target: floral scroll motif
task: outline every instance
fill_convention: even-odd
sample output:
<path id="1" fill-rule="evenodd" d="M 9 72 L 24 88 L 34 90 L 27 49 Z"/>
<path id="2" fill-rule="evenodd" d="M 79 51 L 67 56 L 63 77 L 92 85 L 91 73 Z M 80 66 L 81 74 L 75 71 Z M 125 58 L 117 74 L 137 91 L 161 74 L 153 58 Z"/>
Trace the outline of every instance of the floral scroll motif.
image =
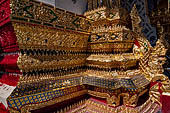
<path id="1" fill-rule="evenodd" d="M 11 6 L 12 16 L 11 14 L 12 20 L 14 20 L 28 22 L 36 24 L 40 24 L 50 26 L 60 27 L 69 29 L 83 31 L 87 31 L 90 25 L 89 21 L 85 19 L 85 18 L 81 16 L 76 16 L 78 15 L 69 12 L 63 11 L 65 10 L 56 9 L 53 7 L 48 5 L 33 1 L 28 1 L 30 2 L 23 0 L 16 1 L 18 0 L 12 0 L 11 2 Z"/>

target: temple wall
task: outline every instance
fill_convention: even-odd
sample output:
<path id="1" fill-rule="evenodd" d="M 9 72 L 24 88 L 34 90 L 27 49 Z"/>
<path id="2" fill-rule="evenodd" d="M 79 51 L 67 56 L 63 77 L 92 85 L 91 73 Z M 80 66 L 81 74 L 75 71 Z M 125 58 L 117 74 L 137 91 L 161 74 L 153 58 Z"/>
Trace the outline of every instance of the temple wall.
<path id="1" fill-rule="evenodd" d="M 42 2 L 55 6 L 55 0 L 37 0 L 41 2 Z"/>
<path id="2" fill-rule="evenodd" d="M 76 0 L 75 4 L 72 0 L 67 0 L 67 3 L 66 0 L 56 0 L 57 2 L 56 3 L 56 7 L 58 7 L 66 10 L 69 11 L 79 14 L 83 14 L 85 12 L 86 8 L 86 4 L 87 4 L 86 0 Z"/>
<path id="3" fill-rule="evenodd" d="M 73 12 L 77 14 L 83 14 L 85 12 L 86 8 L 87 1 L 85 0 L 76 0 L 76 2 L 75 2 L 71 0 L 38 0 L 44 2 L 44 3 L 48 3 L 49 4 L 58 7 L 56 8 L 61 8 L 68 11 Z"/>

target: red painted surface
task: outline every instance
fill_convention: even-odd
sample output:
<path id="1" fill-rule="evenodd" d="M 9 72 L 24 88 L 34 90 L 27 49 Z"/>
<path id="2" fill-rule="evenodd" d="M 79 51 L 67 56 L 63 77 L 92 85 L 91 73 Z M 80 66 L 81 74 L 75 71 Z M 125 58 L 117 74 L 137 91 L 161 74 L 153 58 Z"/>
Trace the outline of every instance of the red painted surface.
<path id="1" fill-rule="evenodd" d="M 140 45 L 138 41 L 136 39 L 134 43 L 137 47 L 138 46 L 139 49 L 140 47 Z"/>

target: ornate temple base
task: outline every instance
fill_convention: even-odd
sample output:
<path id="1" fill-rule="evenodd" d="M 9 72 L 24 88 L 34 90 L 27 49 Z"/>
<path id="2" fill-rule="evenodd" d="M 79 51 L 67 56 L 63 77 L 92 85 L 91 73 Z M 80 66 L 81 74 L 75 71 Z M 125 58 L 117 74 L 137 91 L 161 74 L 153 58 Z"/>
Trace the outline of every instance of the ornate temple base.
<path id="1" fill-rule="evenodd" d="M 69 113 L 157 113 L 160 109 L 160 108 L 159 104 L 155 103 L 151 103 L 153 102 L 149 99 L 142 105 L 134 108 L 132 107 L 128 107 L 123 105 L 115 108 L 108 105 L 104 102 L 104 101 L 93 98 L 89 98 L 91 99 L 86 100 L 84 104 L 68 112 Z"/>

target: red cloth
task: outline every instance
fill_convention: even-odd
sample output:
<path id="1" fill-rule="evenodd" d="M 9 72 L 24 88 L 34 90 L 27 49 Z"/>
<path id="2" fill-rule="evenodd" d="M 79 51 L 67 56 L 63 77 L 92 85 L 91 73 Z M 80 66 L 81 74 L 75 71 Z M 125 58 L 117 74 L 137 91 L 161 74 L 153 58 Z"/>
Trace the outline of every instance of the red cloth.
<path id="1" fill-rule="evenodd" d="M 14 54 L 14 53 L 19 51 L 19 48 L 17 42 L 17 38 L 13 27 L 11 22 L 10 21 L 10 16 L 11 12 L 10 7 L 10 0 L 0 0 L 0 53 L 10 53 L 10 55 L 6 55 L 0 56 L 0 71 L 4 73 L 1 75 L 0 73 L 0 83 L 2 84 L 6 84 L 12 86 L 16 86 L 19 80 L 20 76 L 15 74 L 21 74 L 21 73 L 17 65 L 18 54 Z M 0 105 L 0 113 L 10 113 L 8 109 L 6 109 L 4 105 L 1 102 Z M 11 93 L 10 91 L 9 94 Z"/>
<path id="2" fill-rule="evenodd" d="M 4 105 L 1 103 L 0 104 L 0 113 L 10 113 L 8 109 L 6 109 Z"/>
<path id="3" fill-rule="evenodd" d="M 10 10 L 10 0 L 0 0 L 0 27 L 4 25 L 10 21 L 10 17 L 9 19 L 11 11 Z"/>
<path id="4" fill-rule="evenodd" d="M 2 27 L 0 29 L 0 48 L 2 52 L 15 52 L 19 50 L 19 48 L 17 44 L 17 38 L 15 34 L 14 29 L 11 23 L 7 23 L 9 24 L 6 24 Z"/>
<path id="5" fill-rule="evenodd" d="M 17 64 L 17 60 L 19 55 L 17 54 L 14 54 L 10 55 L 5 55 L 4 57 L 0 62 L 1 71 L 5 72 L 16 73 L 21 74 L 21 73 L 19 69 Z"/>
<path id="6" fill-rule="evenodd" d="M 19 75 L 11 74 L 3 74 L 0 80 L 0 81 L 2 84 L 6 84 L 12 86 L 16 86 L 19 80 L 20 76 Z"/>
<path id="7" fill-rule="evenodd" d="M 162 95 L 162 113 L 170 113 L 170 96 Z"/>
<path id="8" fill-rule="evenodd" d="M 0 76 L 0 83 L 2 84 L 6 84 L 12 86 L 16 86 L 19 80 L 20 76 L 15 74 L 21 74 L 21 73 L 17 65 L 18 54 L 14 54 L 14 53 L 19 51 L 19 48 L 17 42 L 17 38 L 13 27 L 11 22 L 10 21 L 10 12 L 11 14 L 10 5 L 10 0 L 0 0 L 0 53 L 10 53 L 10 55 L 6 55 L 0 56 L 0 71 L 4 73 L 1 75 Z M 5 108 L 5 107 L 1 102 L 0 105 L 0 113 L 9 113 L 9 110 Z"/>

